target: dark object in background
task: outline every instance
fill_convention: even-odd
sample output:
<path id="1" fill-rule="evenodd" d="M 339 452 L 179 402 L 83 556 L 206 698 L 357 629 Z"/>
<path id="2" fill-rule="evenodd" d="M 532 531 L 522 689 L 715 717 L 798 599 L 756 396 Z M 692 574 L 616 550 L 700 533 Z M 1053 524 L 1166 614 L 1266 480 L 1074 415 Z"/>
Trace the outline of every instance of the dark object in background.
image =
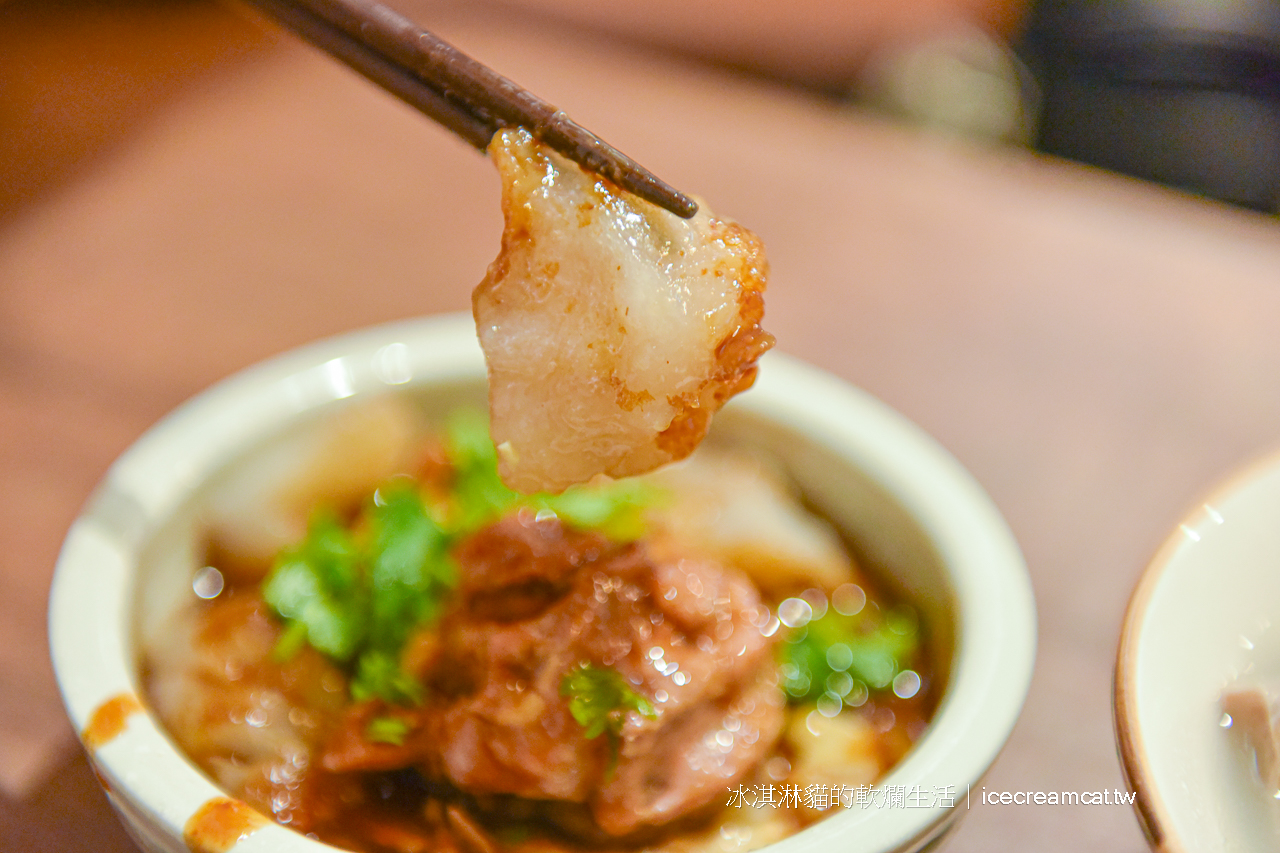
<path id="1" fill-rule="evenodd" d="M 1038 148 L 1044 151 L 1263 211 L 1276 212 L 1280 204 L 1280 0 L 1041 0 L 1033 12 L 1019 52 L 1042 89 Z"/>

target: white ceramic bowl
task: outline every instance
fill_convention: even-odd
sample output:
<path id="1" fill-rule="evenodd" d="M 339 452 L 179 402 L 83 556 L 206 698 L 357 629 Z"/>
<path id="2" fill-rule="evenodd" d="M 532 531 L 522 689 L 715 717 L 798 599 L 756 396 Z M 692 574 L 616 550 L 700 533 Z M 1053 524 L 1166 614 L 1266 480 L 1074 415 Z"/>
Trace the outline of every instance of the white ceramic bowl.
<path id="1" fill-rule="evenodd" d="M 54 665 L 65 701 L 112 802 L 135 837 L 147 851 L 187 851 L 183 828 L 212 801 L 230 817 L 230 834 L 212 847 L 296 853 L 329 849 L 277 825 L 245 820 L 205 776 L 178 751 L 140 701 L 139 650 L 191 590 L 200 504 L 250 450 L 280 439 L 347 399 L 395 391 L 443 409 L 464 400 L 484 401 L 484 369 L 470 317 L 450 316 L 385 326 L 328 340 L 286 354 L 224 381 L 165 418 L 117 461 L 69 533 L 57 566 L 51 597 L 50 628 Z M 811 500 L 844 529 L 870 563 L 887 567 L 893 584 L 912 599 L 942 650 L 945 691 L 929 730 L 882 784 L 918 787 L 933 806 L 853 806 L 770 848 L 777 853 L 916 851 L 930 847 L 963 813 L 967 786 L 977 782 L 1007 740 L 1026 695 L 1034 662 L 1035 607 L 1022 557 L 1006 525 L 986 495 L 958 463 L 916 427 L 865 394 L 821 372 L 778 354 L 769 354 L 755 388 L 718 414 L 713 431 L 724 439 L 763 446 L 780 457 Z M 952 808 L 937 800 L 948 791 L 955 797 Z"/>
<path id="2" fill-rule="evenodd" d="M 1261 788 L 1242 738 L 1223 727 L 1222 691 L 1239 678 L 1254 675 L 1280 677 L 1280 453 L 1254 463 L 1216 488 L 1178 524 L 1147 567 L 1129 603 L 1118 655 L 1115 682 L 1115 716 L 1120 752 L 1143 826 L 1153 847 L 1165 853 L 1219 853 L 1280 850 L 1280 805 Z"/>

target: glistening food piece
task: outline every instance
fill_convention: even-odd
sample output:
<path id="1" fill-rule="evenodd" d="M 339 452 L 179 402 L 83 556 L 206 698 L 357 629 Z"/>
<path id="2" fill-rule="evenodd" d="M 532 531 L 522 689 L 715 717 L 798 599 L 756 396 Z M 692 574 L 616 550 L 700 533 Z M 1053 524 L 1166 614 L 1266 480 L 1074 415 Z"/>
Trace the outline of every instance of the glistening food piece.
<path id="1" fill-rule="evenodd" d="M 502 177 L 505 225 L 500 253 L 473 295 L 473 310 L 489 369 L 491 426 L 503 481 L 520 492 L 556 491 L 599 474 L 620 477 L 642 473 L 689 455 L 706 433 L 712 416 L 729 398 L 753 384 L 757 358 L 773 345 L 773 338 L 760 327 L 767 265 L 759 239 L 738 224 L 710 217 L 704 206 L 692 220 L 684 220 L 626 193 L 541 146 L 523 129 L 510 129 L 496 135 L 489 149 Z"/>

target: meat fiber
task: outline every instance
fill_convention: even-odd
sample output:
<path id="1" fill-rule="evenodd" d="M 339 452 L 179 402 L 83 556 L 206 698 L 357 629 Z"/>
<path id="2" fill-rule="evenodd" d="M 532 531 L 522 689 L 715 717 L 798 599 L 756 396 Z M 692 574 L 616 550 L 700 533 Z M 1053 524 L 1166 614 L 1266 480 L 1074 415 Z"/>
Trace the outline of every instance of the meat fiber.
<path id="1" fill-rule="evenodd" d="M 398 748 L 359 742 L 355 736 L 342 739 L 324 760 L 332 769 L 391 767 L 414 763 L 471 796 L 509 795 L 550 804 L 543 817 L 570 833 L 621 837 L 668 825 L 719 802 L 726 787 L 745 779 L 772 750 L 783 728 L 784 704 L 771 655 L 770 614 L 753 585 L 741 574 L 705 560 L 654 563 L 639 545 L 617 545 L 596 534 L 571 531 L 557 521 L 526 513 L 508 517 L 471 537 L 457 552 L 462 578 L 457 605 L 440 621 L 434 653 L 421 673 L 434 696 L 412 725 L 416 734 Z M 615 735 L 588 739 L 561 690 L 567 673 L 584 664 L 613 670 L 653 706 L 652 717 L 630 711 Z M 356 719 L 350 731 L 360 732 L 364 720 Z"/>

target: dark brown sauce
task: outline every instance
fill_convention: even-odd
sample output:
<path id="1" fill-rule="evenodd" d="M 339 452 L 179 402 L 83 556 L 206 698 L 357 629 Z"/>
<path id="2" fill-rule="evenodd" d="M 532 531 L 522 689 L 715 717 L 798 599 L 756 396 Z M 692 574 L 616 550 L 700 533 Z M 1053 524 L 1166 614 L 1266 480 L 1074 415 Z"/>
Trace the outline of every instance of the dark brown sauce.
<path id="1" fill-rule="evenodd" d="M 202 805 L 185 824 L 183 832 L 184 841 L 192 853 L 225 853 L 238 842 L 271 821 L 242 801 L 224 797 L 215 797 Z"/>
<path id="2" fill-rule="evenodd" d="M 81 735 L 82 741 L 90 751 L 98 749 L 118 736 L 124 731 L 129 717 L 142 711 L 143 707 L 137 697 L 131 693 L 125 692 L 107 700 L 95 710 Z"/>

